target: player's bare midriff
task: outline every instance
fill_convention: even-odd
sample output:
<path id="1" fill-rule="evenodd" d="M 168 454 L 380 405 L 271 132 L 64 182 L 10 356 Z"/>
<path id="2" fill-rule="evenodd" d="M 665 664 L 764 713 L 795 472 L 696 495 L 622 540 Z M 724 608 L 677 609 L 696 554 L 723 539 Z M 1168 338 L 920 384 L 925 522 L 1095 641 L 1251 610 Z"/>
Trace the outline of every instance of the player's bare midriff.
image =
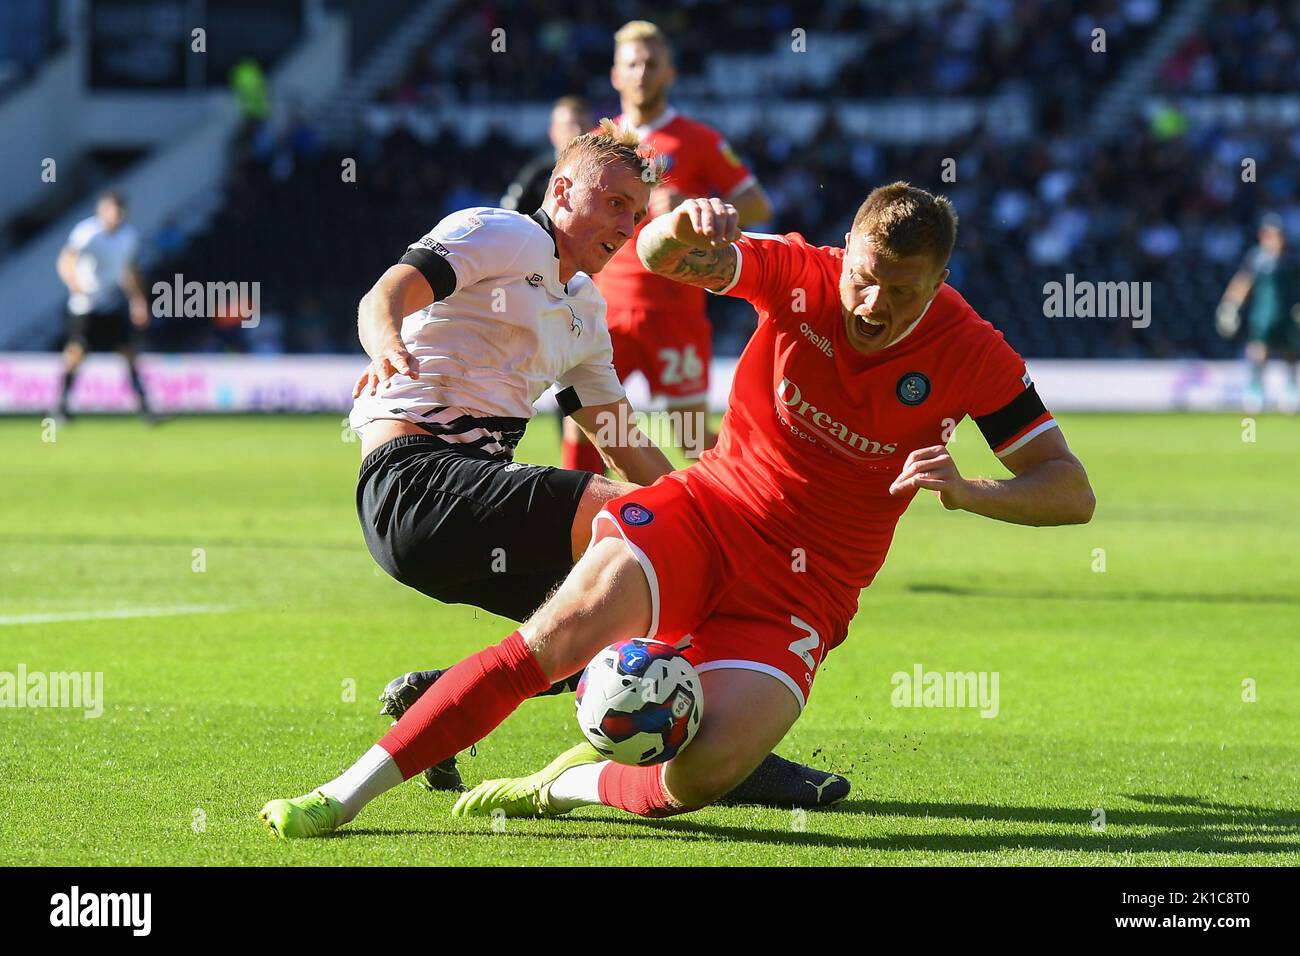
<path id="1" fill-rule="evenodd" d="M 394 419 L 377 419 L 365 425 L 359 430 L 361 437 L 361 453 L 363 458 L 384 444 L 398 437 L 406 435 L 428 435 L 429 433 L 419 426 L 411 422 Z"/>

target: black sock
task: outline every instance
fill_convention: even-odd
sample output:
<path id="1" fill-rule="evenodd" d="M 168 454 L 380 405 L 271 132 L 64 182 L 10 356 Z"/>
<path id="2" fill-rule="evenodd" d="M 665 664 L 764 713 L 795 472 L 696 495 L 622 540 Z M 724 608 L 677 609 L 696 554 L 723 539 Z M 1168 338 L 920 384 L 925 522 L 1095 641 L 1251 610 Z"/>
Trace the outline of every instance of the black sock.
<path id="1" fill-rule="evenodd" d="M 149 414 L 149 408 L 147 396 L 141 379 L 134 363 L 128 365 L 131 383 L 139 399 L 140 409 L 141 413 L 145 414 Z"/>
<path id="2" fill-rule="evenodd" d="M 59 404 L 59 410 L 66 414 L 68 407 L 70 393 L 80 367 L 75 367 L 65 370 L 62 386 L 62 391 Z"/>

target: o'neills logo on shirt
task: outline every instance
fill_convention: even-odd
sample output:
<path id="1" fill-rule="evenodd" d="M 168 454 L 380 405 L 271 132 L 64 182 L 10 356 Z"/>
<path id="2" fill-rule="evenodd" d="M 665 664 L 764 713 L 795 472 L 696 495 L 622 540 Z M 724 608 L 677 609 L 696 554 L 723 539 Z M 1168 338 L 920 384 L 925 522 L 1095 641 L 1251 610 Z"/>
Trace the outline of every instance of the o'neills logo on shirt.
<path id="1" fill-rule="evenodd" d="M 810 426 L 811 431 L 804 431 L 798 423 L 781 416 L 794 435 L 812 441 L 827 437 L 835 440 L 825 444 L 840 453 L 856 460 L 885 457 L 894 453 L 898 448 L 895 442 L 884 444 L 860 434 L 804 399 L 799 387 L 787 378 L 782 378 L 776 390 L 777 410 L 779 415 L 783 407 L 792 415 Z"/>
<path id="2" fill-rule="evenodd" d="M 817 333 L 805 322 L 800 325 L 800 332 L 820 351 L 828 357 L 833 357 L 833 346 L 829 337 Z"/>

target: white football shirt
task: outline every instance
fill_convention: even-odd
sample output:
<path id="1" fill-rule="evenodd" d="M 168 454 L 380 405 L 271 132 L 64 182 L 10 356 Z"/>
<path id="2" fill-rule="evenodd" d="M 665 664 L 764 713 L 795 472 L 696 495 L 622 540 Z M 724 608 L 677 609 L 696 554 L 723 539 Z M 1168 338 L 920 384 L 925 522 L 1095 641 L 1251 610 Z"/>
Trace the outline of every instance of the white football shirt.
<path id="1" fill-rule="evenodd" d="M 589 276 L 579 271 L 565 284 L 558 279 L 559 258 L 549 217 L 541 210 L 529 215 L 492 207 L 471 207 L 448 216 L 409 249 L 401 261 L 414 265 L 428 278 L 438 300 L 403 319 L 401 334 L 406 348 L 419 362 L 420 380 L 394 375 L 375 395 L 356 398 L 349 422 L 358 431 L 379 418 L 408 420 L 445 439 L 509 458 L 535 411 L 533 404 L 553 383 L 561 386 L 557 398 L 566 410 L 618 401 L 625 393 L 613 365 L 612 346 L 605 319 L 606 303 Z"/>
<path id="2" fill-rule="evenodd" d="M 134 264 L 139 245 L 139 236 L 135 227 L 125 223 L 112 232 L 106 230 L 97 217 L 93 216 L 79 222 L 70 233 L 67 245 L 78 253 L 75 267 L 75 274 L 82 293 L 69 295 L 68 310 L 77 315 L 110 310 L 120 305 L 122 295 L 120 284 L 128 268 Z"/>

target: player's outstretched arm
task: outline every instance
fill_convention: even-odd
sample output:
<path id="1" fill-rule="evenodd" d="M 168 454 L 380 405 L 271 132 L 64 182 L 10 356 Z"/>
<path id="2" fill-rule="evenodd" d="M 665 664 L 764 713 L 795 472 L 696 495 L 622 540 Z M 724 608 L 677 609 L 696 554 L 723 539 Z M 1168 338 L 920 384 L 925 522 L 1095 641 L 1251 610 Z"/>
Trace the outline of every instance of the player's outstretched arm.
<path id="1" fill-rule="evenodd" d="M 400 372 L 415 380 L 419 378 L 419 363 L 406 349 L 401 337 L 401 324 L 404 317 L 429 305 L 435 298 L 428 281 L 420 271 L 411 265 L 399 263 L 389 268 L 363 297 L 358 308 L 358 333 L 360 342 L 372 362 L 354 387 L 353 398 L 367 390 L 374 395 L 378 385 Z"/>
<path id="2" fill-rule="evenodd" d="M 718 291 L 730 284 L 735 275 L 737 256 L 733 245 L 740 237 L 737 211 L 729 203 L 716 199 L 688 199 L 671 212 L 652 221 L 641 232 L 637 241 L 638 256 L 649 271 L 683 283 Z"/>
<path id="3" fill-rule="evenodd" d="M 1095 507 L 1095 497 L 1083 465 L 1070 451 L 1058 427 L 1043 433 L 1001 460 L 1015 477 L 1008 479 L 967 479 L 961 476 L 945 447 L 938 445 L 916 450 L 910 453 L 901 472 L 890 487 L 890 493 L 898 495 L 925 488 L 935 491 L 946 509 L 962 510 L 1011 523 L 1033 526 L 1049 526 L 1086 523 L 1091 520 Z"/>
<path id="4" fill-rule="evenodd" d="M 663 453 L 637 425 L 633 407 L 624 399 L 612 403 L 582 408 L 571 415 L 609 464 L 624 480 L 641 485 L 649 485 L 673 470 L 672 464 Z"/>

